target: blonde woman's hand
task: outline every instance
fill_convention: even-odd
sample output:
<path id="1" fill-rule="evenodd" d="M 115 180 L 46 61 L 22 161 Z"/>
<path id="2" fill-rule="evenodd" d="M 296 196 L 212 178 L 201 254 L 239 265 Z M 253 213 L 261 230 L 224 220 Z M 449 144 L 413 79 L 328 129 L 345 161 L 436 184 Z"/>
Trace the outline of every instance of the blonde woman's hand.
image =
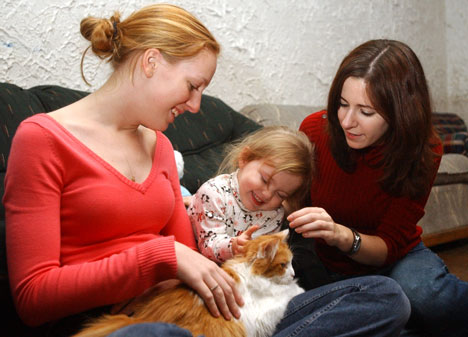
<path id="1" fill-rule="evenodd" d="M 239 318 L 240 314 L 239 306 L 244 305 L 243 300 L 236 287 L 235 282 L 229 275 L 214 262 L 210 260 L 201 254 L 178 242 L 175 242 L 175 248 L 178 267 L 177 274 L 178 279 L 185 283 L 197 292 L 201 296 L 212 315 L 217 317 L 221 314 L 229 321 L 232 317 Z"/>
<path id="2" fill-rule="evenodd" d="M 253 225 L 240 235 L 234 238 L 233 237 L 232 245 L 233 255 L 236 255 L 244 252 L 244 247 L 248 241 L 252 239 L 252 236 L 255 231 L 259 229 L 259 225 Z"/>
<path id="3" fill-rule="evenodd" d="M 322 208 L 314 207 L 307 207 L 291 213 L 286 219 L 290 222 L 289 226 L 305 238 L 322 238 L 329 246 L 334 246 L 345 251 L 349 249 L 348 244 L 351 233 L 349 229 L 339 224 L 335 223 L 331 216 Z"/>

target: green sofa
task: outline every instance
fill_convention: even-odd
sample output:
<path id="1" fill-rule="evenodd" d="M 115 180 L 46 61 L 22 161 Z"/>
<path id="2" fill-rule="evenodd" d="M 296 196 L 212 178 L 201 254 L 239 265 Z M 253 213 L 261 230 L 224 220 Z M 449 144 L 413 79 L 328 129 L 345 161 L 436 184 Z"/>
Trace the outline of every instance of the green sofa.
<path id="1" fill-rule="evenodd" d="M 207 95 L 203 95 L 199 114 L 185 113 L 177 117 L 175 121 L 165 132 L 176 150 L 180 151 L 184 158 L 184 174 L 181 183 L 193 194 L 203 182 L 215 175 L 223 155 L 225 147 L 233 141 L 244 135 L 260 128 L 259 124 L 235 111 L 219 99 Z M 1 195 L 3 199 L 4 189 L 3 182 L 7 165 L 11 141 L 20 122 L 31 115 L 42 112 L 49 112 L 71 103 L 87 95 L 89 93 L 56 86 L 39 86 L 27 89 L 21 88 L 13 84 L 0 83 L 0 143 L 1 159 L 0 163 L 1 185 Z M 1 330 L 8 336 L 41 336 L 43 330 L 29 329 L 23 326 L 16 314 L 10 295 L 7 272 L 5 242 L 5 211 L 2 203 L 0 211 L 0 302 L 7 312 L 5 318 L 6 326 L 2 326 Z"/>

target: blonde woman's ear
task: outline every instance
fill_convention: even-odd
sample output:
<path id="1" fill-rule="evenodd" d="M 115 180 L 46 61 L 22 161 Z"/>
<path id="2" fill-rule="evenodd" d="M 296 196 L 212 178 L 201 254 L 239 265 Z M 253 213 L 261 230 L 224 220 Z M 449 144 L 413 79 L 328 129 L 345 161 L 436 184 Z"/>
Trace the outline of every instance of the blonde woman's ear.
<path id="1" fill-rule="evenodd" d="M 142 60 L 142 67 L 145 74 L 145 76 L 149 78 L 153 76 L 155 71 L 162 56 L 158 49 L 149 49 L 144 52 Z"/>

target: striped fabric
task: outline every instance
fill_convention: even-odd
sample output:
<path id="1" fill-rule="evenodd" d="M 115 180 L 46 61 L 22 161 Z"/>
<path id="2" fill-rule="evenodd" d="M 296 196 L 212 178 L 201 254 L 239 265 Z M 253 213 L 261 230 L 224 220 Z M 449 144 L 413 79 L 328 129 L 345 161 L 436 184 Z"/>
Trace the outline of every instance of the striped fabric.
<path id="1" fill-rule="evenodd" d="M 433 123 L 442 141 L 444 148 L 444 153 L 456 153 L 463 154 L 468 156 L 468 136 L 467 127 L 463 119 L 456 114 L 452 113 L 433 113 Z"/>

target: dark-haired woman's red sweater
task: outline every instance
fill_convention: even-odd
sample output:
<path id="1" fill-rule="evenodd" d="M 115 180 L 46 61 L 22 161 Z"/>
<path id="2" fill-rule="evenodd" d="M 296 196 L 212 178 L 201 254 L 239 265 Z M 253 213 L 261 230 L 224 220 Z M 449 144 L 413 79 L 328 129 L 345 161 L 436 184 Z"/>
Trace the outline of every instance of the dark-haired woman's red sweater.
<path id="1" fill-rule="evenodd" d="M 370 149 L 359 160 L 355 172 L 349 174 L 343 171 L 336 163 L 329 149 L 329 137 L 326 131 L 327 119 L 327 111 L 322 111 L 309 115 L 302 123 L 300 128 L 316 146 L 317 175 L 314 180 L 311 187 L 311 198 L 312 206 L 324 208 L 335 222 L 354 229 L 361 233 L 379 236 L 384 240 L 388 248 L 388 254 L 385 265 L 392 264 L 404 256 L 421 241 L 420 236 L 423 230 L 417 224 L 424 214 L 424 209 L 430 190 L 420 199 L 412 200 L 406 197 L 393 197 L 382 190 L 377 181 L 382 174 L 382 170 L 369 167 L 366 163 L 377 155 L 376 149 Z M 316 240 L 316 251 L 321 260 L 330 270 L 345 274 L 360 274 L 371 273 L 375 268 L 355 262 L 336 248 L 329 246 L 322 240 Z M 442 147 L 439 143 L 436 149 L 437 153 L 442 153 Z M 434 173 L 434 178 L 440 162 L 439 158 Z"/>

